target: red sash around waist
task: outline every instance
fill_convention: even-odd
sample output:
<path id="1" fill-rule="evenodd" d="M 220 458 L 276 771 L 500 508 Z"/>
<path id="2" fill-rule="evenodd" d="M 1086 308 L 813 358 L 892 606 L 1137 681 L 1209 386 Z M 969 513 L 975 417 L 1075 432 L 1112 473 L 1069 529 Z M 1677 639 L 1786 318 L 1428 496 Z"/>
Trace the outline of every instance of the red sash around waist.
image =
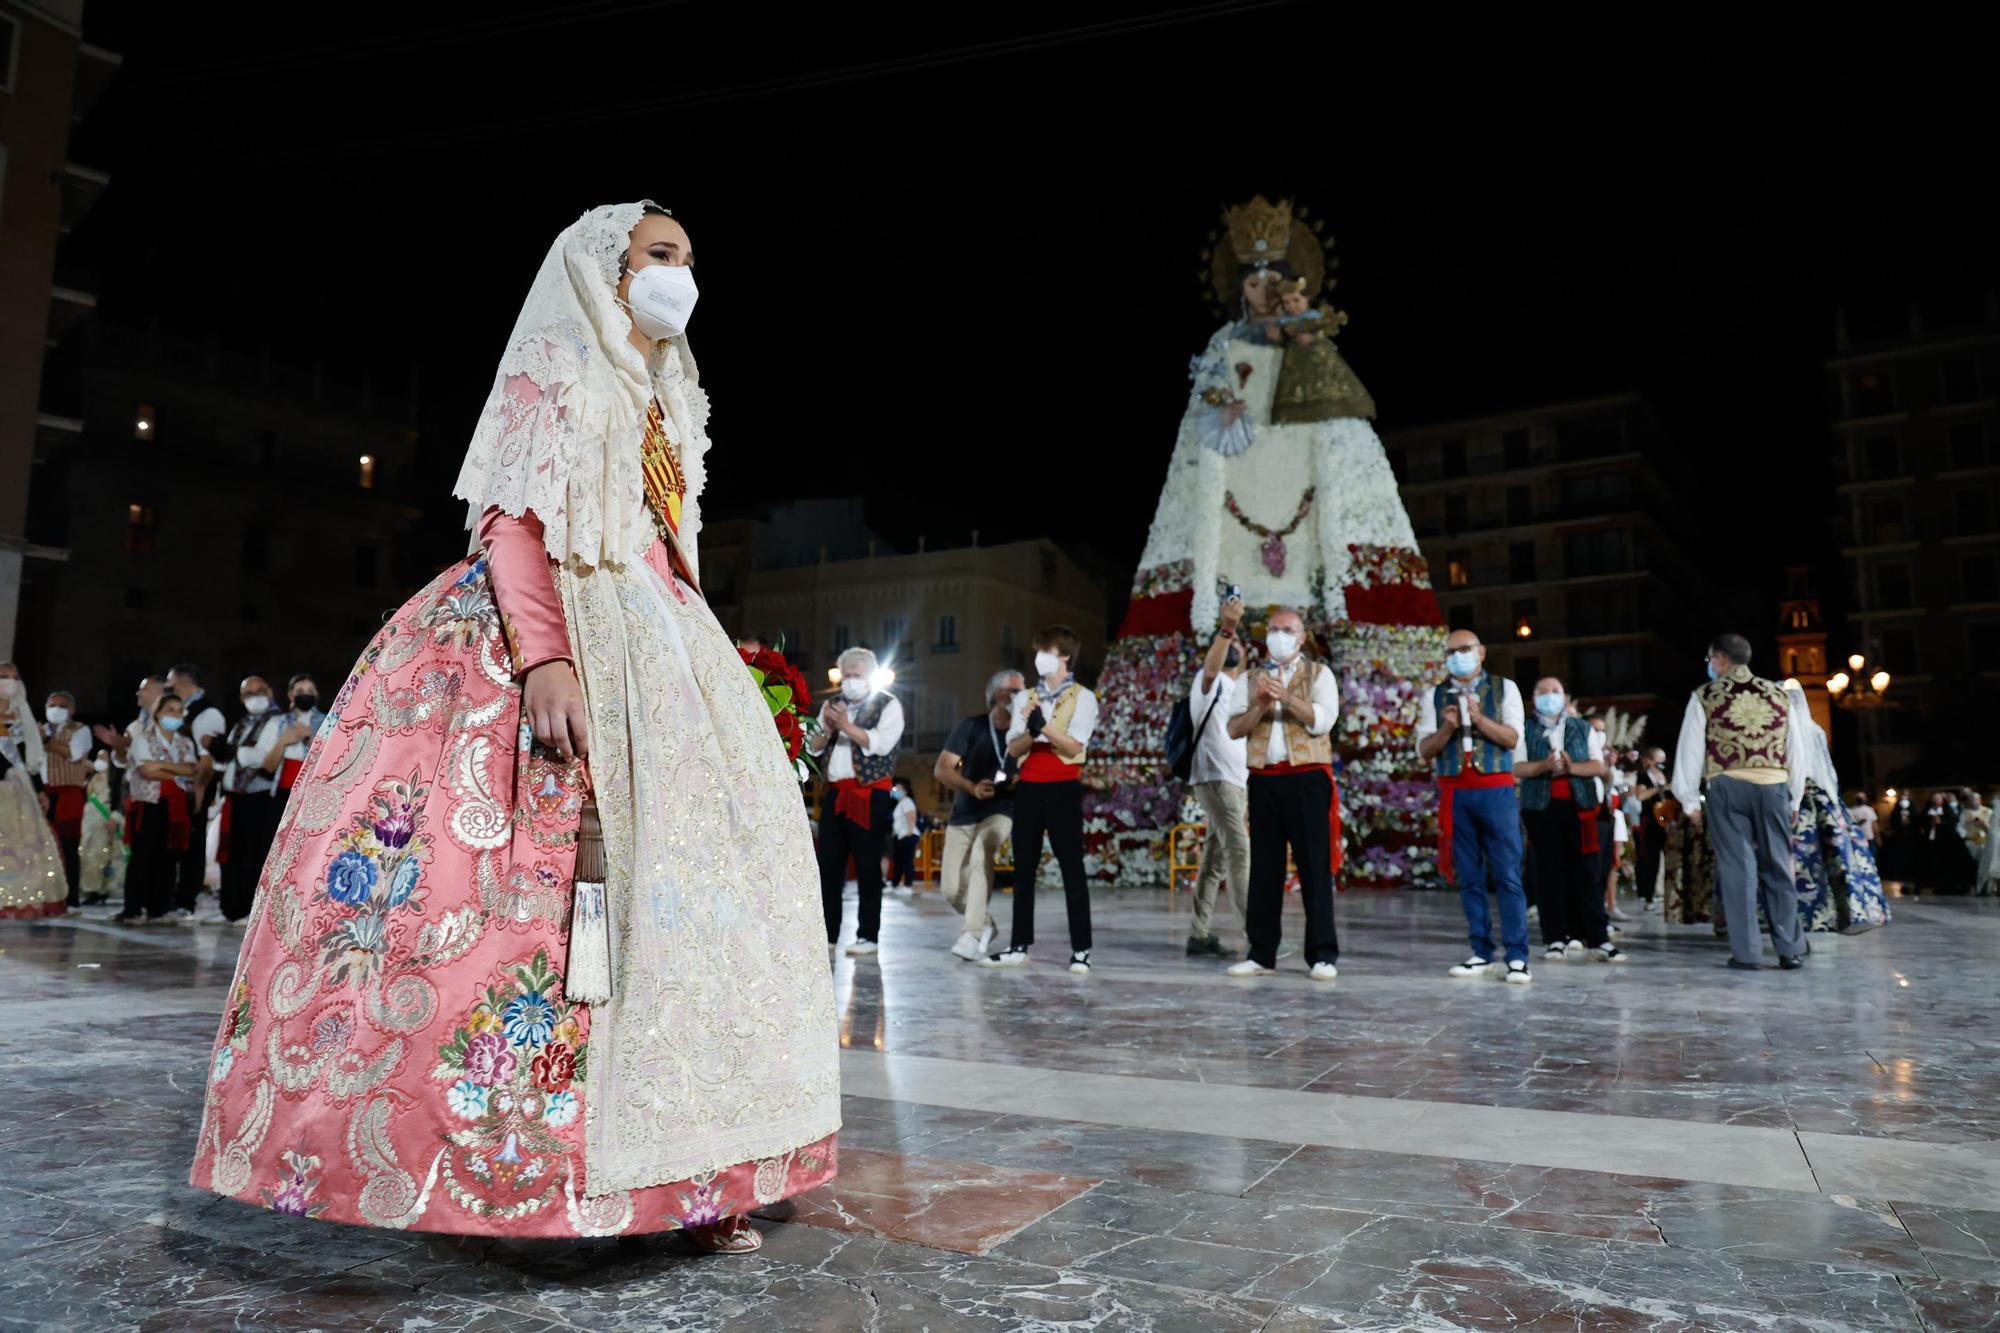
<path id="1" fill-rule="evenodd" d="M 840 815 L 864 829 L 871 827 L 872 793 L 891 790 L 892 778 L 886 777 L 876 782 L 864 784 L 857 779 L 842 779 L 833 781 L 837 810 Z"/>
<path id="2" fill-rule="evenodd" d="M 1580 833 L 1580 850 L 1586 854 L 1593 854 L 1601 850 L 1596 810 L 1587 811 L 1577 810 Z M 1565 777 L 1558 777 L 1551 781 L 1551 803 L 1558 801 L 1573 803 L 1573 793 L 1570 781 Z"/>
<path id="3" fill-rule="evenodd" d="M 85 804 L 85 789 L 80 786 L 50 786 L 45 789 L 51 799 L 50 821 L 59 839 L 76 839 L 81 837 L 81 822 Z"/>
<path id="4" fill-rule="evenodd" d="M 292 789 L 303 767 L 303 760 L 283 759 L 278 775 L 277 790 L 288 791 Z"/>

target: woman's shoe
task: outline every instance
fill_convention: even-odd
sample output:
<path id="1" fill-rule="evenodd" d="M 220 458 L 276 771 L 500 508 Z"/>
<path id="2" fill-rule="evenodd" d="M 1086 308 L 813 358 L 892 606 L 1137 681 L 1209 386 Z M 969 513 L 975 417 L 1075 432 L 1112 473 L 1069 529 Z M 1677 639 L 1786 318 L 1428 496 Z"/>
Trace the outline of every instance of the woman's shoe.
<path id="1" fill-rule="evenodd" d="M 736 1215 L 707 1226 L 687 1228 L 685 1233 L 690 1243 L 699 1251 L 710 1254 L 743 1254 L 752 1253 L 762 1248 L 763 1236 L 750 1226 L 747 1217 Z"/>

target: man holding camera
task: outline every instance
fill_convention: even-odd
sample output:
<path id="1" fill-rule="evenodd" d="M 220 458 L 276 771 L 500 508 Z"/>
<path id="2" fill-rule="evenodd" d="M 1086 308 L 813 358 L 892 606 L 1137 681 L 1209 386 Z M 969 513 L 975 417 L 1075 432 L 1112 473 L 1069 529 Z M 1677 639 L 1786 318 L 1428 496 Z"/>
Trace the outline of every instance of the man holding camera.
<path id="1" fill-rule="evenodd" d="M 1457 628 L 1446 640 L 1446 678 L 1420 696 L 1420 715 L 1416 735 L 1418 755 L 1433 765 L 1440 791 L 1440 869 L 1448 883 L 1457 883 L 1469 931 L 1470 953 L 1465 961 L 1449 969 L 1450 975 L 1463 978 L 1490 974 L 1494 956 L 1489 891 L 1498 902 L 1507 982 L 1523 984 L 1531 981 L 1525 895 L 1521 884 L 1522 838 L 1513 762 L 1524 724 L 1524 707 L 1516 683 L 1485 671 L 1486 650 L 1475 632 Z"/>
<path id="2" fill-rule="evenodd" d="M 950 951 L 959 958 L 973 962 L 989 950 L 998 929 L 990 913 L 994 860 L 1011 835 L 1013 823 L 1012 768 L 1004 738 L 1012 723 L 1012 698 L 1026 686 L 1023 675 L 1004 669 L 990 677 L 985 693 L 987 712 L 961 720 L 948 739 L 934 766 L 934 778 L 956 794 L 945 834 L 940 871 L 940 888 L 947 902 L 964 916 L 964 929 Z"/>
<path id="3" fill-rule="evenodd" d="M 1190 956 L 1230 956 L 1212 927 L 1220 883 L 1226 878 L 1238 922 L 1247 929 L 1251 854 L 1248 815 L 1247 739 L 1229 734 L 1229 719 L 1237 713 L 1248 654 L 1239 629 L 1245 608 L 1239 590 L 1231 586 L 1221 608 L 1220 622 L 1190 691 L 1190 717 L 1197 730 L 1188 773 L 1189 789 L 1203 808 L 1206 831 L 1193 893 L 1191 929 L 1185 952 Z"/>

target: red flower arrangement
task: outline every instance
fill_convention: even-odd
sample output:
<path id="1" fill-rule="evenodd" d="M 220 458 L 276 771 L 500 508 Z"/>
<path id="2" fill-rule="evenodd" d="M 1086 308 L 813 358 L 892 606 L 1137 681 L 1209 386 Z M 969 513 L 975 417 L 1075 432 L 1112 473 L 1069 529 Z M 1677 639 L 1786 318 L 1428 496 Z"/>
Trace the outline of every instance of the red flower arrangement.
<path id="1" fill-rule="evenodd" d="M 803 673 L 785 657 L 781 644 L 752 652 L 739 646 L 738 651 L 772 714 L 778 735 L 785 747 L 787 758 L 802 781 L 817 768 L 807 754 L 808 747 L 819 728 L 816 716 L 808 713 L 812 698 L 810 687 Z"/>

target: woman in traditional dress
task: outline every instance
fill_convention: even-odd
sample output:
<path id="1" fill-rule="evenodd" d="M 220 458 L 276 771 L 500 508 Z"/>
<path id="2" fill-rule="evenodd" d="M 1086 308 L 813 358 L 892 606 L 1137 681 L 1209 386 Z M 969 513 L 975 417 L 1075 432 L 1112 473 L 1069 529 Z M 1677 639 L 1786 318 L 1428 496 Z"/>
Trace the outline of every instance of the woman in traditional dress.
<path id="1" fill-rule="evenodd" d="M 1813 931 L 1863 930 L 1887 923 L 1889 915 L 1873 852 L 1854 825 L 1839 798 L 1840 787 L 1824 731 L 1811 716 L 1802 687 L 1788 682 L 1795 730 L 1808 747 L 1804 796 L 1795 817 L 1793 837 L 1795 870 L 1802 928 Z"/>
<path id="2" fill-rule="evenodd" d="M 647 202 L 595 208 L 562 233 L 548 252 L 510 339 L 455 488 L 477 533 L 473 551 L 405 605 L 368 647 L 315 737 L 261 878 L 213 1060 L 193 1183 L 282 1211 L 375 1226 L 510 1237 L 595 1236 L 683 1229 L 699 1249 L 736 1252 L 761 1244 L 745 1215 L 830 1178 L 839 1123 L 838 1038 L 811 838 L 795 778 L 763 698 L 699 592 L 697 546 L 708 406 L 683 331 L 694 294 L 688 234 L 665 210 Z"/>
<path id="3" fill-rule="evenodd" d="M 85 906 L 95 905 L 123 893 L 129 853 L 122 838 L 125 820 L 114 786 L 113 767 L 106 752 L 100 751 L 94 763 L 94 772 L 87 786 L 79 852 L 80 878 Z"/>
<path id="4" fill-rule="evenodd" d="M 42 774 L 44 753 L 39 729 L 16 665 L 0 661 L 0 919 L 40 919 L 65 915 L 68 889 L 59 846 L 46 817 L 37 783 Z"/>

